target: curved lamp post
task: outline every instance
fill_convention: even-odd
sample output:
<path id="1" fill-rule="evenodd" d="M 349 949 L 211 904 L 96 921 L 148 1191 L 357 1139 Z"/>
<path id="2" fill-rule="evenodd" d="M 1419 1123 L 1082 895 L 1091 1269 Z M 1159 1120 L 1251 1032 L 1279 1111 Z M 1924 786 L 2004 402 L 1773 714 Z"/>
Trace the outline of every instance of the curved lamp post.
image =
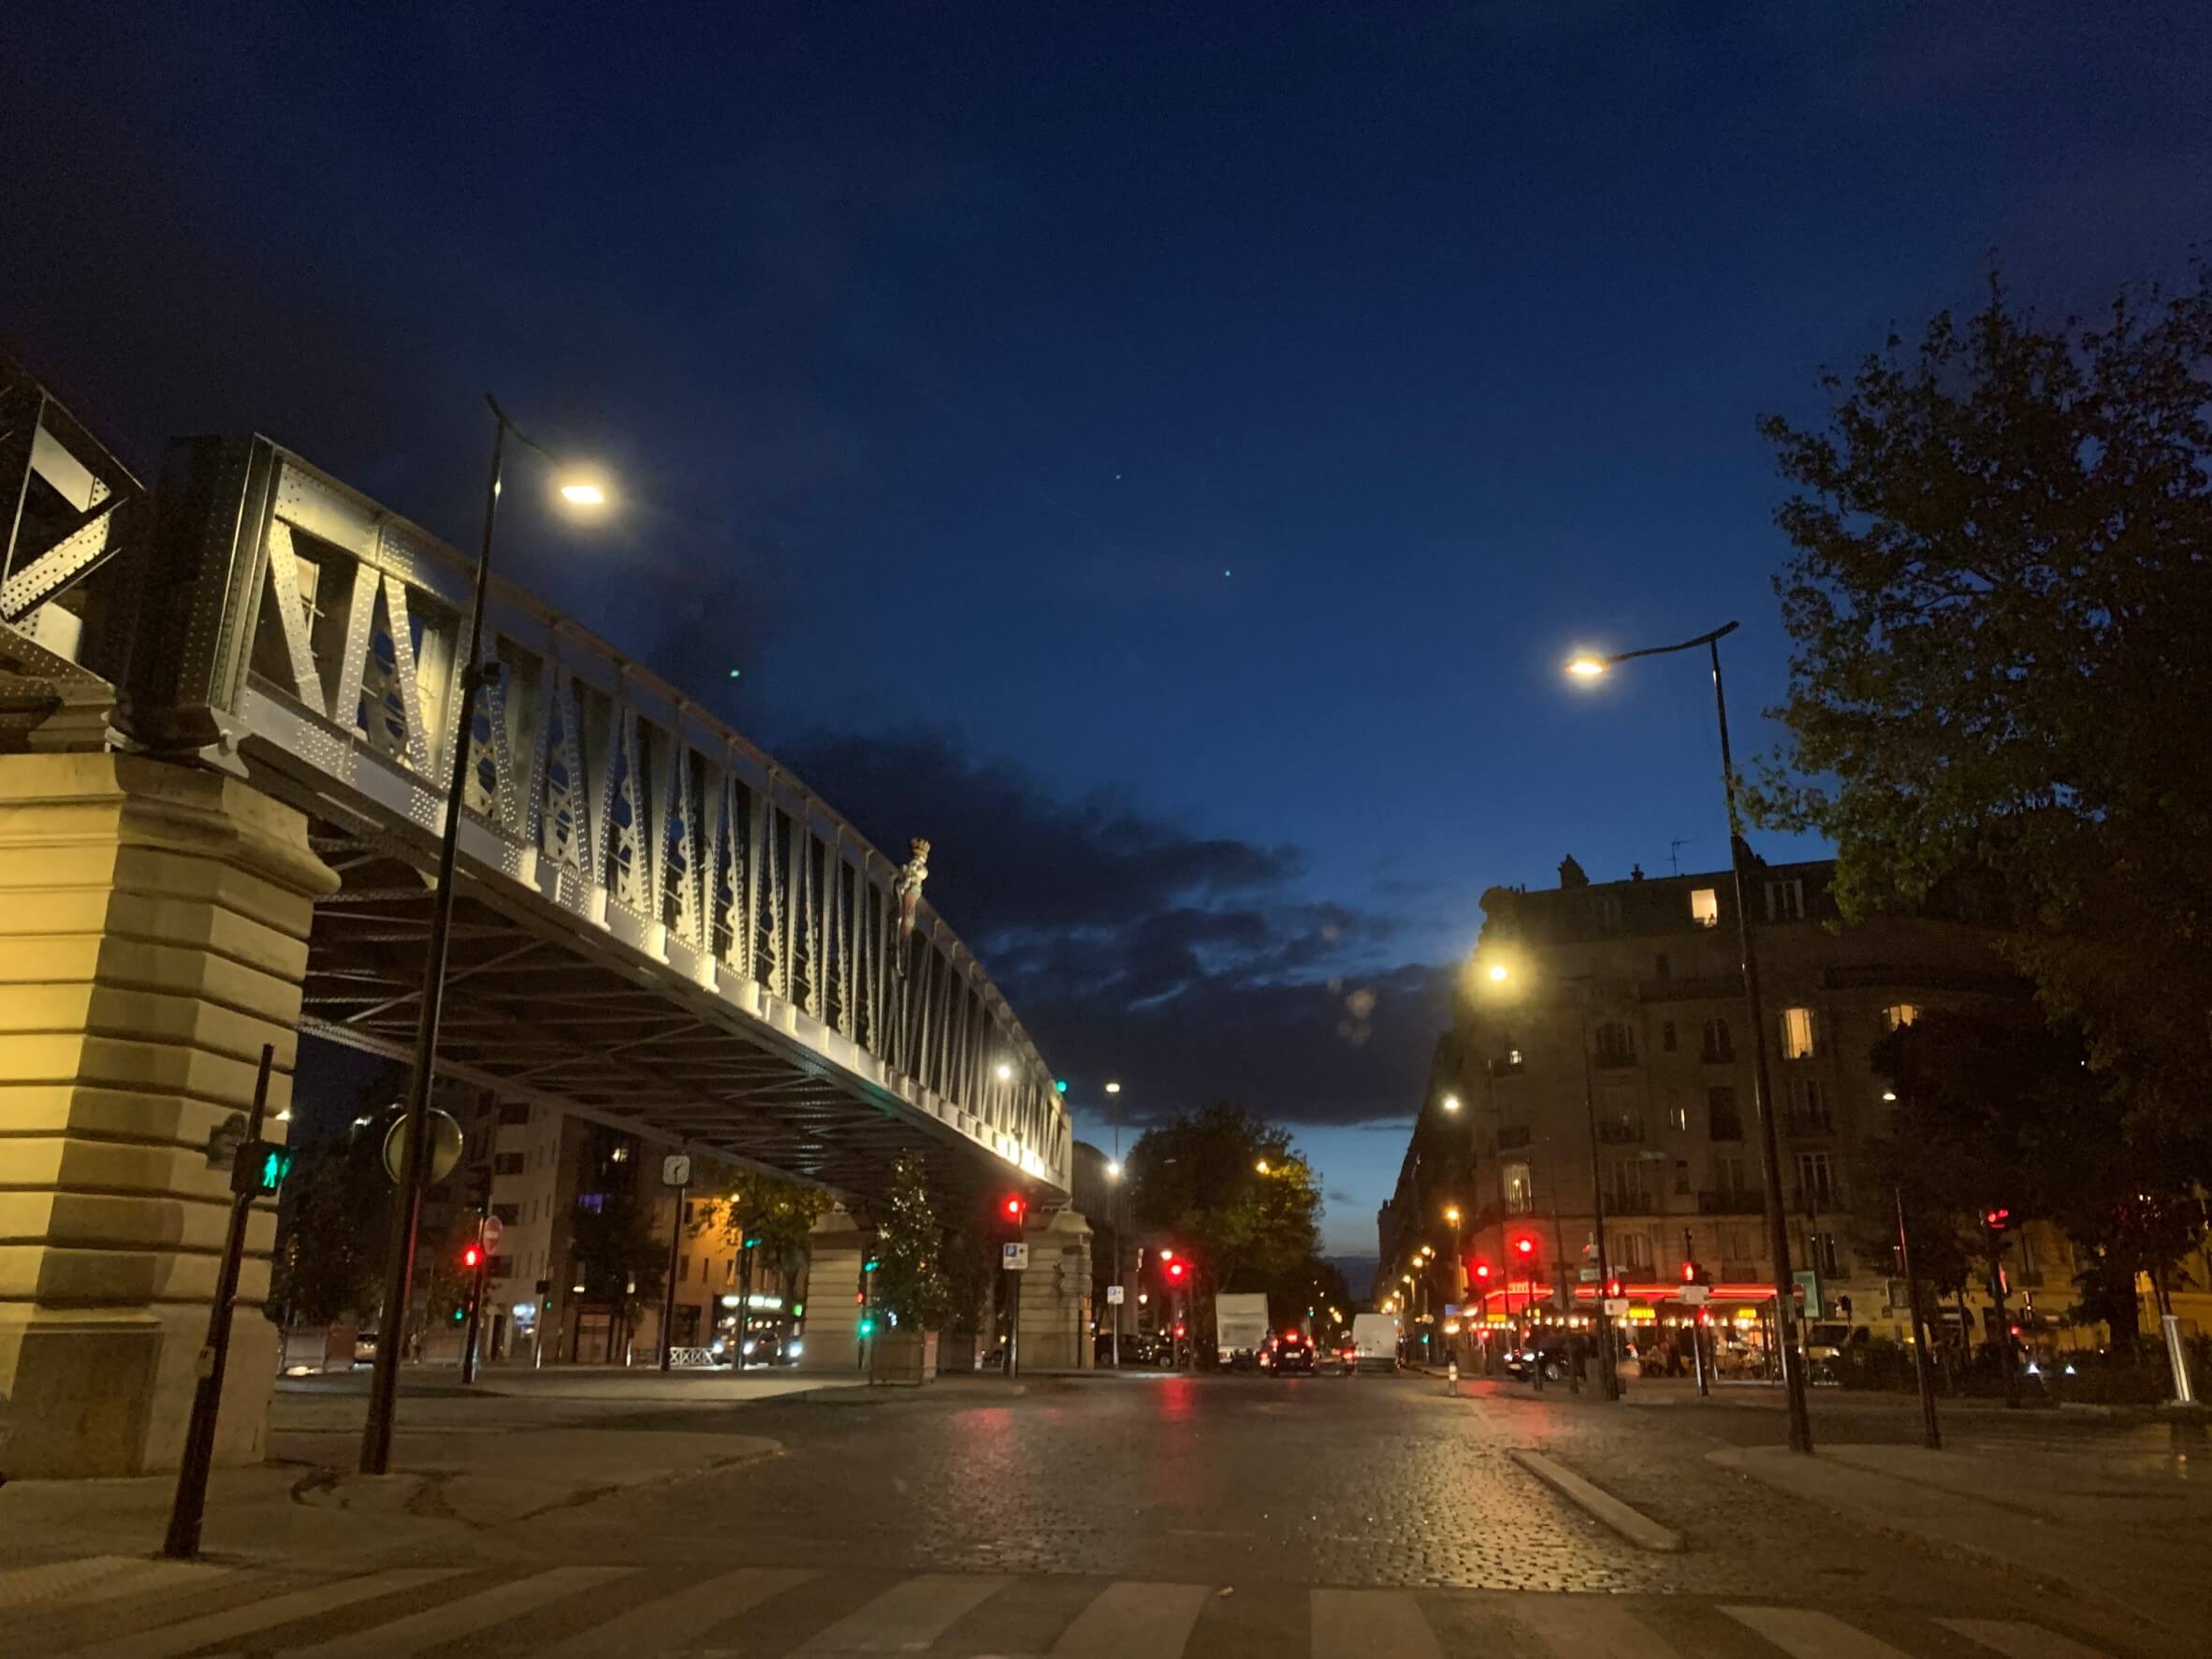
<path id="1" fill-rule="evenodd" d="M 1566 673 L 1585 680 L 1602 677 L 1617 664 L 1640 658 L 1707 648 L 1715 695 L 1724 798 L 1730 837 L 1731 869 L 1745 993 L 1754 1048 L 1754 1109 L 1759 1123 L 1765 1171 L 1765 1201 L 1776 1294 L 1776 1329 L 1788 1410 L 1788 1443 L 1793 1450 L 1809 1453 L 1812 1448 L 1802 1359 L 1797 1344 L 1794 1290 L 1767 1045 L 1766 1021 L 1743 867 L 1745 848 L 1737 799 L 1718 642 L 1740 626 L 1733 619 L 1718 629 L 1678 644 L 1607 654 L 1581 652 L 1565 663 Z"/>

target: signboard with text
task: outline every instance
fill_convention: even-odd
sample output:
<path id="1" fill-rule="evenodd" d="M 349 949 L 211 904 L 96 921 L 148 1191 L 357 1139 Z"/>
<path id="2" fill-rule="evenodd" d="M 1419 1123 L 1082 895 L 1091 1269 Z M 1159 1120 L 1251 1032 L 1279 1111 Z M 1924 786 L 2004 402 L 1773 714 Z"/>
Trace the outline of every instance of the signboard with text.
<path id="1" fill-rule="evenodd" d="M 1028 1267 L 1028 1246 L 1026 1243 L 1003 1243 L 1002 1247 L 1002 1268 L 1006 1271 L 1022 1271 Z"/>
<path id="2" fill-rule="evenodd" d="M 1109 1305 L 1119 1305 L 1125 1302 L 1125 1288 L 1120 1285 L 1111 1285 L 1106 1288 L 1106 1301 Z"/>

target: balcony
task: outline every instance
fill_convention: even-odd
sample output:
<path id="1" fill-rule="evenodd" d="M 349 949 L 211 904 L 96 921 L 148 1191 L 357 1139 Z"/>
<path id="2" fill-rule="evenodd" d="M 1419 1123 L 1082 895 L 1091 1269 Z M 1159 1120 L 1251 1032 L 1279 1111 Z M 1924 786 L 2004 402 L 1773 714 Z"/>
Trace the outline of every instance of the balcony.
<path id="1" fill-rule="evenodd" d="M 1719 1276 L 1722 1282 L 1732 1284 L 1766 1284 L 1769 1278 L 1764 1263 L 1760 1261 L 1724 1260 L 1720 1266 Z"/>
<path id="2" fill-rule="evenodd" d="M 1756 1215 L 1764 1209 L 1763 1197 L 1757 1192 L 1748 1188 L 1717 1190 L 1700 1190 L 1697 1195 L 1698 1211 L 1699 1215 Z"/>
<path id="3" fill-rule="evenodd" d="M 1608 1144 L 1639 1144 L 1646 1139 L 1643 1120 L 1639 1117 L 1632 1120 L 1601 1121 L 1598 1126 L 1598 1138 L 1601 1142 Z"/>
<path id="4" fill-rule="evenodd" d="M 1640 1062 L 1634 1052 L 1600 1049 L 1593 1055 L 1593 1065 L 1600 1070 L 1615 1070 L 1634 1068 Z"/>
<path id="5" fill-rule="evenodd" d="M 1710 1065 L 1733 1064 L 1736 1058 L 1732 1046 L 1707 1046 L 1701 1049 L 1700 1056 L 1703 1063 Z"/>
<path id="6" fill-rule="evenodd" d="M 1605 1203 L 1608 1215 L 1651 1215 L 1663 1213 L 1661 1203 L 1656 1195 L 1648 1192 L 1607 1193 Z"/>
<path id="7" fill-rule="evenodd" d="M 1802 1139 L 1831 1138 L 1837 1133 L 1832 1116 L 1825 1112 L 1817 1113 L 1790 1113 L 1785 1116 L 1783 1126 L 1785 1133 L 1793 1137 Z"/>

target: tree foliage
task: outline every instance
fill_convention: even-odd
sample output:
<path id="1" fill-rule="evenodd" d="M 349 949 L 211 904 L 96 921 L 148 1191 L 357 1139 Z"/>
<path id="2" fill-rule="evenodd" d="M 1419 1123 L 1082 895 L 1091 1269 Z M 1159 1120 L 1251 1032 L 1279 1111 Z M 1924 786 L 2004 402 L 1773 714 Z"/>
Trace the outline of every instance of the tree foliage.
<path id="1" fill-rule="evenodd" d="M 2032 979 L 2050 1015 L 2080 1023 L 2095 1067 L 2126 1094 L 2132 1116 L 2192 1110 L 2212 1076 L 2212 708 L 2204 660 L 2212 624 L 2212 280 L 2201 268 L 2186 291 L 2122 293 L 2097 322 L 2043 321 L 2016 308 L 1994 278 L 1986 306 L 1964 322 L 1939 315 L 1914 348 L 1894 338 L 1850 378 L 1823 379 L 1834 400 L 1824 427 L 1762 421 L 1795 492 L 1776 517 L 1796 551 L 1777 584 L 1793 648 L 1784 749 L 1754 799 L 1768 822 L 1822 832 L 1839 847 L 1838 896 L 1847 916 L 1925 898 L 1965 871 L 2001 875 L 2016 964 Z"/>
<path id="2" fill-rule="evenodd" d="M 1128 1161 L 1131 1215 L 1157 1237 L 1187 1253 L 1200 1286 L 1209 1291 L 1242 1288 L 1241 1273 L 1251 1277 L 1254 1288 L 1302 1268 L 1317 1253 L 1320 1194 L 1313 1171 L 1298 1155 L 1290 1137 L 1240 1105 L 1223 1102 L 1146 1131 L 1132 1149 Z"/>
<path id="3" fill-rule="evenodd" d="M 662 1293 L 667 1267 L 668 1242 L 655 1234 L 650 1205 L 626 1182 L 601 1195 L 595 1208 L 577 1207 L 571 1228 L 572 1256 L 586 1302 L 627 1304 L 633 1299 L 650 1299 Z"/>
<path id="4" fill-rule="evenodd" d="M 754 1266 L 762 1272 L 792 1273 L 806 1258 L 813 1227 L 830 1204 L 830 1196 L 821 1189 L 760 1171 L 718 1166 L 710 1178 L 721 1191 L 695 1205 L 690 1230 L 694 1237 L 716 1232 L 742 1250 L 748 1238 L 756 1239 Z"/>
<path id="5" fill-rule="evenodd" d="M 342 1138 L 301 1147 L 283 1188 L 268 1313 L 280 1323 L 311 1327 L 346 1318 L 372 1319 L 381 1302 L 394 1191 L 381 1166 L 382 1123 L 371 1133 L 357 1127 Z"/>
<path id="6" fill-rule="evenodd" d="M 893 1317 L 895 1324 L 926 1330 L 941 1328 L 949 1308 L 949 1288 L 944 1269 L 942 1233 L 919 1159 L 910 1155 L 898 1157 L 891 1168 L 885 1212 L 878 1227 L 874 1290 L 876 1304 Z"/>

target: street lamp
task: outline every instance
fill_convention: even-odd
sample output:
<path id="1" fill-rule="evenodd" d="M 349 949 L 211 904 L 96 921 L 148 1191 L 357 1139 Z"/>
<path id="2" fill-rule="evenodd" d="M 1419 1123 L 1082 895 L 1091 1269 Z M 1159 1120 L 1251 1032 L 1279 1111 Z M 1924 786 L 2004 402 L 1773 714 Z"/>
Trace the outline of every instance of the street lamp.
<path id="1" fill-rule="evenodd" d="M 1110 1081 L 1104 1084 L 1104 1092 L 1109 1095 L 1118 1095 L 1121 1091 L 1122 1085 L 1117 1082 Z"/>
<path id="2" fill-rule="evenodd" d="M 1510 976 L 1508 968 L 1504 963 L 1493 963 L 1487 968 L 1487 978 L 1494 983 L 1501 983 L 1506 981 Z"/>
<path id="3" fill-rule="evenodd" d="M 1003 1082 L 1011 1081 L 1012 1074 L 1012 1069 L 1010 1063 L 1000 1061 L 996 1068 L 996 1075 L 998 1081 Z"/>
<path id="4" fill-rule="evenodd" d="M 1255 1167 L 1257 1172 L 1262 1175 L 1270 1173 L 1271 1167 L 1268 1160 L 1261 1158 L 1256 1162 Z"/>
<path id="5" fill-rule="evenodd" d="M 1679 644 L 1608 654 L 1580 652 L 1565 665 L 1569 674 L 1588 680 L 1601 677 L 1616 664 L 1641 657 L 1671 654 L 1704 647 L 1709 652 L 1715 699 L 1724 799 L 1730 837 L 1731 870 L 1746 1000 L 1754 1045 L 1754 1102 L 1762 1137 L 1767 1217 L 1775 1274 L 1776 1329 L 1789 1417 L 1788 1443 L 1793 1450 L 1810 1454 L 1812 1446 L 1802 1360 L 1797 1347 L 1793 1301 L 1794 1288 L 1767 1047 L 1766 1021 L 1743 867 L 1745 848 L 1738 806 L 1718 642 L 1740 626 L 1733 619 L 1722 627 Z"/>
<path id="6" fill-rule="evenodd" d="M 1448 1113 L 1457 1113 L 1462 1108 L 1462 1101 L 1456 1094 L 1447 1093 L 1440 1100 L 1441 1109 Z"/>
<path id="7" fill-rule="evenodd" d="M 440 849 L 431 927 L 424 963 L 413 1076 L 405 1113 L 405 1159 L 397 1186 L 382 1322 L 360 1459 L 361 1473 L 383 1476 L 388 1467 L 402 1331 L 410 1303 L 415 1253 L 429 1152 L 428 1126 L 455 898 L 455 875 L 476 693 L 489 677 L 479 662 L 497 511 L 502 487 L 506 445 L 509 438 L 552 463 L 560 473 L 560 495 L 575 507 L 604 507 L 608 497 L 603 484 L 567 473 L 559 458 L 519 431 L 489 393 L 485 400 L 495 419 L 495 437 L 488 480 L 479 552 L 474 567 L 468 638 L 461 662 L 459 696 L 450 732 L 453 738 L 451 771 Z"/>

